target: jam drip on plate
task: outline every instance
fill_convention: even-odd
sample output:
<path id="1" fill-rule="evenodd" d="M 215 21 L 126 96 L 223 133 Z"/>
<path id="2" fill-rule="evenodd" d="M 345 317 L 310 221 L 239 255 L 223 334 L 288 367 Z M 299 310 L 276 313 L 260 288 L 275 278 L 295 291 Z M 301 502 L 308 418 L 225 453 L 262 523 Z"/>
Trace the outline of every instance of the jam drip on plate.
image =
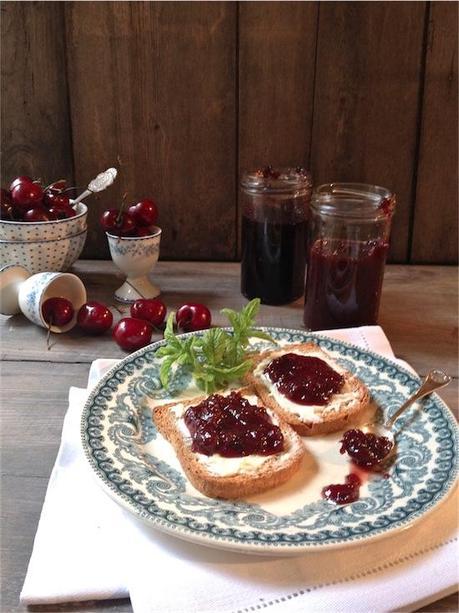
<path id="1" fill-rule="evenodd" d="M 340 454 L 347 452 L 355 464 L 367 469 L 371 469 L 382 461 L 389 453 L 393 444 L 388 438 L 379 435 L 379 437 L 372 433 L 366 433 L 358 429 L 352 429 L 345 432 L 341 441 Z"/>
<path id="2" fill-rule="evenodd" d="M 344 382 L 344 377 L 332 369 L 323 359 L 291 353 L 287 353 L 271 361 L 264 371 L 280 393 L 293 402 L 303 405 L 326 405 L 331 397 L 342 389 Z"/>
<path id="3" fill-rule="evenodd" d="M 347 452 L 354 464 L 369 471 L 379 464 L 388 455 L 392 448 L 393 444 L 388 438 L 370 433 L 366 433 L 358 429 L 352 429 L 345 432 L 341 441 L 340 453 L 343 454 Z M 323 488 L 322 492 L 322 496 L 338 504 L 344 504 L 353 502 L 359 499 L 359 492 L 361 484 L 361 479 L 356 475 L 352 473 L 346 476 L 344 484 L 332 484 Z"/>
<path id="4" fill-rule="evenodd" d="M 254 454 L 261 455 L 272 455 L 284 450 L 284 439 L 280 428 L 273 423 L 265 408 L 253 405 L 238 392 L 233 392 L 226 396 L 215 394 L 210 396 L 199 404 L 188 408 L 184 416 L 184 420 L 192 438 L 192 451 L 210 456 L 217 453 L 225 457 L 241 457 Z"/>
<path id="5" fill-rule="evenodd" d="M 357 501 L 359 498 L 360 487 L 362 483 L 358 475 L 351 473 L 345 477 L 345 484 L 331 484 L 323 488 L 322 493 L 323 497 L 338 504 L 344 504 Z"/>

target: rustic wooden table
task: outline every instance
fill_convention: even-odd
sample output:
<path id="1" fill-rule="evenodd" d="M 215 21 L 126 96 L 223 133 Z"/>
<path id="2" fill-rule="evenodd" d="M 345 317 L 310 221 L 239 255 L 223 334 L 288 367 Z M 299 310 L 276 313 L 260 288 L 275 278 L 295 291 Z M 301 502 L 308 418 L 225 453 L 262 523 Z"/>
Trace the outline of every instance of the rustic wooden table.
<path id="1" fill-rule="evenodd" d="M 1 507 L 2 545 L 1 560 L 3 580 L 1 611 L 8 612 L 25 610 L 18 602 L 49 477 L 59 445 L 63 418 L 67 407 L 68 389 L 70 385 L 85 387 L 90 363 L 97 357 L 121 358 L 125 355 L 108 335 L 101 337 L 88 337 L 75 330 L 67 334 L 54 337 L 55 343 L 49 352 L 46 347 L 46 332 L 19 316 L 8 318 L 0 316 L 1 364 L 1 456 L 2 490 Z M 383 293 L 380 322 L 392 344 L 395 354 L 411 363 L 421 376 L 433 366 L 444 369 L 456 378 L 440 395 L 457 414 L 458 403 L 457 352 L 457 269 L 452 267 L 391 265 L 387 269 Z M 162 297 L 170 309 L 190 300 L 207 304 L 213 311 L 215 324 L 224 323 L 217 311 L 224 306 L 239 308 L 246 302 L 239 292 L 239 265 L 228 263 L 159 262 L 154 277 L 164 291 Z M 81 277 L 87 288 L 89 298 L 109 303 L 121 279 L 111 262 L 95 261 L 81 261 L 76 264 L 73 271 Z M 302 328 L 302 300 L 282 307 L 262 306 L 259 324 Z M 122 612 L 132 611 L 128 600 L 32 608 L 43 611 L 98 611 L 104 609 Z M 421 611 L 457 611 L 457 593 L 426 607 Z M 114 310 L 117 319 L 122 316 Z M 161 338 L 158 333 L 153 340 Z"/>

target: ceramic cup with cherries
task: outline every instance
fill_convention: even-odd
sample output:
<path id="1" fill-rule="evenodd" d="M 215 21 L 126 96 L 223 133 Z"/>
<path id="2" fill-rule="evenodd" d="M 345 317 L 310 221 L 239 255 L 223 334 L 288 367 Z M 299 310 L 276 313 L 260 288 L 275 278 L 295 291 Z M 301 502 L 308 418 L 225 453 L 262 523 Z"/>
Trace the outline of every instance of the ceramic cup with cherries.
<path id="1" fill-rule="evenodd" d="M 151 282 L 150 275 L 158 260 L 161 234 L 161 230 L 156 224 L 158 217 L 158 208 L 153 200 L 146 198 L 128 206 L 117 209 L 109 209 L 103 212 L 100 219 L 100 223 L 107 236 L 111 256 L 116 266 L 126 274 L 126 280 L 115 292 L 115 298 L 119 301 L 125 303 L 131 303 L 140 298 L 156 298 L 160 293 L 160 288 Z"/>

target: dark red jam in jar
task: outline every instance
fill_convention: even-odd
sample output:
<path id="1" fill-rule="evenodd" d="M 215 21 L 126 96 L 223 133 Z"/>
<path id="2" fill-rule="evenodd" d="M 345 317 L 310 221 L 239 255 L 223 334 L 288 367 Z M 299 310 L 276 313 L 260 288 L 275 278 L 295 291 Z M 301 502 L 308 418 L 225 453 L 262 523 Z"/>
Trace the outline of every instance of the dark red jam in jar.
<path id="1" fill-rule="evenodd" d="M 313 193 L 310 210 L 308 246 L 308 262 L 305 292 L 304 323 L 307 328 L 314 330 L 377 324 L 385 264 L 388 251 L 391 222 L 395 207 L 395 197 L 387 189 L 373 185 L 341 183 L 319 186 Z"/>
<path id="2" fill-rule="evenodd" d="M 389 439 L 383 436 L 377 436 L 372 433 L 366 433 L 358 429 L 352 429 L 345 432 L 341 441 L 340 453 L 343 454 L 347 452 L 354 463 L 369 470 L 378 464 L 388 455 L 392 448 L 393 444 Z"/>
<path id="3" fill-rule="evenodd" d="M 333 395 L 340 391 L 344 383 L 344 377 L 334 370 L 322 359 L 312 356 L 306 356 L 293 353 L 287 353 L 271 361 L 263 371 L 275 385 L 279 392 L 293 402 L 303 405 L 325 405 Z"/>
<path id="4" fill-rule="evenodd" d="M 312 246 L 309 253 L 305 300 L 304 321 L 306 326 L 313 330 L 376 324 L 378 315 L 385 263 L 388 250 L 388 243 L 381 240 L 373 240 L 365 242 L 324 239 L 319 239 Z"/>
<path id="5" fill-rule="evenodd" d="M 327 499 L 339 504 L 345 504 L 357 501 L 359 498 L 360 492 L 360 488 L 362 484 L 361 479 L 355 474 L 351 473 L 345 477 L 345 484 L 332 484 L 325 486 L 322 490 L 322 496 Z"/>
<path id="6" fill-rule="evenodd" d="M 233 392 L 226 396 L 215 394 L 210 396 L 197 405 L 188 408 L 185 413 L 184 420 L 192 439 L 192 451 L 206 455 L 220 454 L 225 457 L 241 457 L 251 455 L 271 455 L 284 451 L 284 437 L 279 427 L 273 423 L 266 409 L 252 404 L 238 392 Z"/>
<path id="7" fill-rule="evenodd" d="M 267 166 L 256 171 L 245 173 L 241 182 L 242 196 L 242 221 L 241 236 L 242 242 L 241 293 L 249 299 L 259 297 L 263 303 L 276 305 L 291 302 L 302 296 L 304 289 L 304 281 L 306 246 L 306 226 L 312 185 L 310 174 L 302 168 L 281 168 L 277 169 Z"/>

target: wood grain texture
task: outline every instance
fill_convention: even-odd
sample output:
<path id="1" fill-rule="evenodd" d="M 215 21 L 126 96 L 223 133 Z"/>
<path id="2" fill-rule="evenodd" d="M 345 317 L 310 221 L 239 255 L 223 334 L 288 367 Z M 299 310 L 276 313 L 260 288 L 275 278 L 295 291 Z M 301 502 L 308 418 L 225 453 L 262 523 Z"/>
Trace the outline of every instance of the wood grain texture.
<path id="1" fill-rule="evenodd" d="M 57 343 L 50 352 L 45 349 L 45 331 L 18 317 L 0 317 L 0 334 L 2 355 L 0 397 L 2 424 L 0 431 L 2 488 L 1 507 L 2 545 L 2 611 L 25 613 L 27 609 L 17 603 L 24 578 L 50 473 L 59 445 L 63 419 L 67 406 L 68 389 L 70 385 L 85 386 L 90 362 L 97 357 L 123 357 L 122 353 L 108 335 L 97 338 L 85 336 L 77 331 L 56 337 Z M 410 362 L 421 374 L 434 366 L 441 366 L 457 376 L 457 270 L 451 267 L 407 266 L 388 266 L 384 284 L 381 322 L 396 354 Z M 239 265 L 228 263 L 160 262 L 154 279 L 162 286 L 164 300 L 171 309 L 188 299 L 205 302 L 211 307 L 215 324 L 223 324 L 223 319 L 217 311 L 224 306 L 239 308 L 247 302 L 239 292 Z M 110 302 L 112 293 L 121 281 L 112 263 L 101 261 L 79 261 L 73 270 L 84 280 L 90 298 Z M 260 324 L 301 328 L 302 300 L 283 307 L 261 306 Z M 33 607 L 37 611 L 84 611 L 90 613 L 103 610 L 124 613 L 133 611 L 127 600 L 120 600 Z M 457 595 L 450 595 L 419 611 L 453 612 L 457 610 Z M 439 393 L 457 415 L 458 401 L 458 378 Z"/>
<path id="2" fill-rule="evenodd" d="M 313 92 L 317 23 L 317 2 L 241 2 L 239 6 L 238 33 L 238 148 L 239 182 L 242 172 L 271 164 L 276 167 L 301 165 L 309 169 L 313 103 Z M 240 206 L 238 206 L 238 253 L 240 253 Z"/>
<path id="3" fill-rule="evenodd" d="M 457 373 L 457 344 L 458 334 L 457 311 L 457 267 L 389 265 L 386 269 L 380 314 L 380 322 L 393 346 L 396 355 L 410 362 L 419 374 L 424 374 L 434 366 L 445 368 L 452 374 Z M 234 263 L 190 262 L 159 262 L 152 277 L 162 290 L 162 298 L 170 310 L 175 310 L 186 301 L 203 302 L 211 309 L 214 325 L 222 325 L 226 321 L 218 311 L 224 306 L 239 309 L 247 302 L 240 292 L 240 266 Z M 113 341 L 109 333 L 99 337 L 86 336 L 76 328 L 67 334 L 53 335 L 51 351 L 46 351 L 46 331 L 32 324 L 21 315 L 8 318 L 0 315 L 1 359 L 6 360 L 88 363 L 99 357 L 120 358 L 126 355 Z M 113 305 L 113 291 L 124 281 L 111 261 L 78 261 L 72 270 L 82 279 L 86 286 L 89 299 Z M 303 329 L 303 299 L 282 307 L 262 305 L 259 317 L 259 324 Z M 115 321 L 124 316 L 113 308 Z M 155 331 L 152 340 L 160 340 L 163 336 Z M 122 305 L 121 310 L 129 309 Z"/>
<path id="4" fill-rule="evenodd" d="M 269 164 L 286 166 L 309 165 L 309 152 L 312 123 L 313 89 L 317 22 L 317 4 L 313 2 L 248 2 L 239 4 L 239 162 L 241 169 L 251 169 Z"/>
<path id="5" fill-rule="evenodd" d="M 20 175 L 29 175 L 35 178 L 42 178 L 45 184 L 63 177 L 73 182 L 73 164 L 71 146 L 65 54 L 65 35 L 62 2 L 2 2 L 1 13 L 1 65 L 2 87 L 1 122 L 1 148 L 2 154 L 1 183 L 7 187 L 13 177 Z"/>
<path id="6" fill-rule="evenodd" d="M 235 194 L 236 150 L 235 81 L 235 57 L 236 5 L 232 3 L 106 2 L 94 3 L 66 3 L 69 81 L 72 100 L 72 126 L 77 180 L 83 184 L 99 170 L 109 166 L 120 166 L 120 175 L 114 186 L 91 203 L 89 219 L 90 227 L 86 255 L 97 258 L 108 257 L 107 244 L 96 220 L 104 208 L 121 205 L 121 194 L 127 192 L 129 201 L 134 202 L 143 197 L 152 197 L 157 201 L 160 212 L 159 225 L 163 228 L 161 256 L 173 259 L 233 259 L 236 251 Z"/>
<path id="7" fill-rule="evenodd" d="M 451 263 L 457 262 L 458 254 L 458 51 L 457 29 L 450 26 L 458 23 L 458 5 L 454 2 L 432 2 L 430 12 L 424 89 L 416 199 L 411 257 L 412 262 Z"/>
<path id="8" fill-rule="evenodd" d="M 424 2 L 320 2 L 312 146 L 312 167 L 315 184 L 333 181 L 353 181 L 381 184 L 397 193 L 397 209 L 392 232 L 391 261 L 407 261 L 410 213 L 414 203 L 413 180 L 416 163 L 424 24 L 426 7 Z"/>

